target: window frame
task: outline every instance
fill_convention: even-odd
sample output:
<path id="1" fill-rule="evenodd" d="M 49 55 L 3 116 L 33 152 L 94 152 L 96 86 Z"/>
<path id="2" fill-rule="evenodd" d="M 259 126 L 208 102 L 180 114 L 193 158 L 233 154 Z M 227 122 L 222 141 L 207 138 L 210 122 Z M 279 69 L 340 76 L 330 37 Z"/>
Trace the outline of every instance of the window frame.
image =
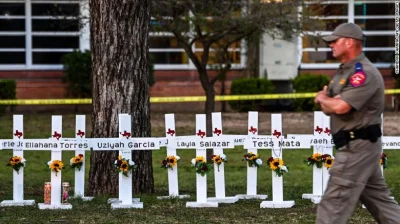
<path id="1" fill-rule="evenodd" d="M 314 16 L 318 19 L 326 20 L 331 19 L 348 19 L 348 22 L 353 22 L 354 24 L 355 19 L 393 19 L 393 23 L 396 15 L 371 15 L 369 16 L 355 15 L 354 8 L 354 4 L 365 4 L 363 3 L 376 4 L 389 3 L 395 4 L 395 0 L 350 0 L 346 1 L 325 1 L 320 4 L 348 4 L 348 16 Z M 301 49 L 299 53 L 299 59 L 300 69 L 327 69 L 338 68 L 339 63 L 303 63 L 302 60 L 303 52 L 320 52 L 318 51 L 328 52 L 332 50 L 329 48 L 319 48 L 317 49 L 310 47 L 303 48 L 303 42 L 302 37 L 305 35 L 300 35 L 298 39 L 299 49 Z M 395 30 L 371 30 L 369 31 L 363 31 L 365 36 L 368 38 L 368 36 L 381 36 L 395 35 Z M 378 51 L 395 51 L 394 42 L 392 47 L 364 47 L 363 50 L 365 52 Z M 319 35 L 322 36 L 331 34 L 331 31 L 314 31 L 312 32 L 305 32 L 306 35 L 311 35 L 315 36 Z M 390 68 L 394 63 L 372 63 L 378 68 Z M 309 5 L 314 3 L 307 2 L 304 4 Z M 352 13 L 349 11 L 352 10 Z"/>
<path id="2" fill-rule="evenodd" d="M 45 20 L 60 19 L 60 16 L 32 16 L 32 10 L 33 4 L 80 4 L 80 14 L 87 17 L 89 16 L 89 10 L 82 6 L 84 4 L 88 5 L 88 0 L 7 0 L 0 0 L 1 3 L 23 3 L 25 8 L 25 15 L 11 16 L 0 15 L 0 19 L 25 19 L 25 31 L 0 32 L 0 36 L 25 36 L 25 48 L 4 48 L 0 49 L 0 52 L 25 52 L 25 64 L 6 64 L 0 65 L 0 71 L 5 70 L 63 70 L 63 64 L 52 65 L 54 64 L 33 64 L 33 52 L 72 52 L 74 48 L 33 48 L 32 41 L 34 36 L 72 36 L 79 37 L 79 50 L 85 50 L 90 48 L 90 44 L 89 39 L 90 35 L 88 26 L 84 27 L 80 32 L 64 32 L 52 32 L 32 31 L 32 21 L 35 20 L 41 19 Z M 157 70 L 196 70 L 196 68 L 189 58 L 187 64 L 154 64 L 154 68 Z M 241 69 L 245 67 L 246 56 L 242 53 L 246 50 L 242 47 L 234 50 L 241 52 L 240 64 L 232 64 L 232 69 Z M 150 48 L 149 52 L 185 52 L 183 48 Z M 164 37 L 173 36 L 172 32 L 150 32 L 149 36 L 159 36 Z M 73 17 L 67 16 L 62 19 L 76 19 Z M 193 49 L 197 52 L 201 49 Z"/>
<path id="3" fill-rule="evenodd" d="M 0 70 L 63 70 L 63 64 L 52 65 L 54 64 L 33 64 L 33 52 L 72 52 L 74 48 L 53 48 L 49 49 L 43 48 L 33 48 L 32 43 L 32 37 L 37 36 L 74 36 L 79 37 L 79 41 L 80 43 L 78 47 L 82 50 L 84 50 L 82 46 L 89 46 L 88 42 L 88 29 L 84 32 L 36 32 L 32 31 L 32 19 L 45 19 L 49 20 L 54 19 L 59 19 L 59 16 L 32 16 L 32 5 L 35 4 L 80 4 L 80 13 L 84 12 L 86 16 L 89 11 L 85 11 L 81 8 L 82 4 L 88 4 L 84 2 L 86 1 L 74 0 L 59 1 L 49 0 L 0 0 L 1 3 L 24 3 L 25 11 L 25 16 L 0 16 L 0 19 L 25 19 L 25 32 L 0 32 L 0 36 L 25 36 L 25 48 L 0 49 L 0 52 L 21 52 L 25 51 L 25 64 L 12 64 L 0 65 Z M 74 17 L 66 17 L 66 19 L 71 19 Z"/>

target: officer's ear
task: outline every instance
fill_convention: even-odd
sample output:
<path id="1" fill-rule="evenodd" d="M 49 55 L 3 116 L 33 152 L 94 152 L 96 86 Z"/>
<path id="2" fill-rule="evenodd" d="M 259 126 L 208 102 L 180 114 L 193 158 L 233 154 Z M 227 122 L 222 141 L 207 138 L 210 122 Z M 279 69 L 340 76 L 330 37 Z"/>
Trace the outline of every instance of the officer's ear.
<path id="1" fill-rule="evenodd" d="M 350 38 L 346 38 L 346 42 L 345 42 L 347 47 L 361 48 L 362 46 L 362 41 L 356 39 Z"/>
<path id="2" fill-rule="evenodd" d="M 356 44 L 352 41 L 355 39 L 349 38 L 344 38 L 344 43 L 346 46 L 347 47 L 351 47 L 355 45 Z"/>

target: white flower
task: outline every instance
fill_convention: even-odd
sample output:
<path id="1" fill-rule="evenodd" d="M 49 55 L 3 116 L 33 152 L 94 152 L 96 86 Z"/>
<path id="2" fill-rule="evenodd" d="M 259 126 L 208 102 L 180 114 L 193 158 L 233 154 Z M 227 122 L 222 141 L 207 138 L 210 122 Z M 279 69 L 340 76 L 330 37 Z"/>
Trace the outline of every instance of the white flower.
<path id="1" fill-rule="evenodd" d="M 192 166 L 195 166 L 196 164 L 196 159 L 194 158 L 191 160 Z"/>
<path id="2" fill-rule="evenodd" d="M 179 156 L 175 156 L 176 159 L 179 160 L 180 160 L 180 157 Z"/>
<path id="3" fill-rule="evenodd" d="M 287 167 L 286 166 L 282 166 L 279 168 L 283 171 L 288 172 Z"/>
<path id="4" fill-rule="evenodd" d="M 49 161 L 47 164 L 50 166 L 52 162 L 53 161 Z"/>
<path id="5" fill-rule="evenodd" d="M 225 154 L 221 154 L 220 156 L 222 160 L 226 160 L 226 155 Z"/>
<path id="6" fill-rule="evenodd" d="M 73 159 L 70 159 L 70 165 L 74 164 L 73 163 Z"/>
<path id="7" fill-rule="evenodd" d="M 24 164 L 25 164 L 26 161 L 23 157 L 21 163 Z"/>
<path id="8" fill-rule="evenodd" d="M 115 160 L 114 164 L 117 164 L 117 160 Z"/>
<path id="9" fill-rule="evenodd" d="M 259 165 L 262 165 L 262 160 L 258 158 L 255 162 Z"/>
<path id="10" fill-rule="evenodd" d="M 134 166 L 135 164 L 133 161 L 129 160 L 129 164 L 130 166 Z"/>

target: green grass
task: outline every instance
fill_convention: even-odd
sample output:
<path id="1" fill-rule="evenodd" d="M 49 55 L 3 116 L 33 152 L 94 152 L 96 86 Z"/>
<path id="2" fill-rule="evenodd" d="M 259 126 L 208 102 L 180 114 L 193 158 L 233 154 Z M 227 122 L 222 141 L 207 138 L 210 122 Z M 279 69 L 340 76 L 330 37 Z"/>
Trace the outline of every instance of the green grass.
<path id="1" fill-rule="evenodd" d="M 196 201 L 196 175 L 189 162 L 195 155 L 195 150 L 178 150 L 178 154 L 181 158 L 179 165 L 179 190 L 181 194 L 189 194 L 191 199 L 183 199 L 157 200 L 156 196 L 168 196 L 168 188 L 167 171 L 159 167 L 162 159 L 166 156 L 166 149 L 153 151 L 153 158 L 155 189 L 155 194 L 149 195 L 134 195 L 141 198 L 144 205 L 144 209 L 130 209 L 112 210 L 106 198 L 98 197 L 89 202 L 84 202 L 79 199 L 70 199 L 73 210 L 39 210 L 37 206 L 23 207 L 0 207 L 0 223 L 162 223 L 315 223 L 316 206 L 308 200 L 301 199 L 302 193 L 312 193 L 312 168 L 305 165 L 302 161 L 311 154 L 313 150 L 284 150 L 283 159 L 290 168 L 290 172 L 284 175 L 284 200 L 294 200 L 296 204 L 293 208 L 285 209 L 260 209 L 261 200 L 242 200 L 233 204 L 219 204 L 219 208 L 185 208 L 186 201 Z M 25 190 L 24 199 L 35 199 L 37 204 L 43 202 L 43 186 L 45 182 L 50 180 L 50 173 L 46 164 L 50 159 L 50 152 L 44 151 L 24 151 L 27 166 L 24 171 Z M 246 163 L 240 160 L 246 151 L 241 147 L 224 150 L 229 162 L 225 166 L 226 197 L 246 193 Z M 50 136 L 51 115 L 25 115 L 24 122 L 25 138 L 46 138 Z M 400 150 L 384 150 L 388 157 L 389 167 L 384 172 L 387 183 L 396 199 L 400 199 L 400 181 L 398 177 L 400 170 L 400 165 L 394 161 L 400 161 Z M 11 150 L 2 150 L 0 154 L 0 201 L 12 199 L 12 173 L 11 168 L 5 166 L 12 154 Z M 258 169 L 258 194 L 268 194 L 270 201 L 272 196 L 272 180 L 271 171 L 264 166 Z M 0 122 L 0 139 L 11 138 L 12 126 L 12 116 L 2 116 Z M 373 219 L 366 210 L 359 207 L 351 218 L 350 223 L 374 223 Z M 75 123 L 73 115 L 65 115 L 63 119 L 63 131 L 64 137 L 73 137 Z M 70 182 L 72 188 L 74 181 L 74 170 L 68 167 L 62 171 L 63 181 Z M 208 177 L 208 197 L 215 197 L 214 176 L 212 172 Z M 258 150 L 264 162 L 271 154 L 271 150 Z M 74 152 L 63 152 L 63 161 L 67 165 Z M 153 136 L 163 136 L 163 128 L 153 128 Z M 182 135 L 195 127 L 185 127 Z M 89 164 L 89 152 L 85 160 Z M 158 120 L 153 122 L 164 122 Z"/>

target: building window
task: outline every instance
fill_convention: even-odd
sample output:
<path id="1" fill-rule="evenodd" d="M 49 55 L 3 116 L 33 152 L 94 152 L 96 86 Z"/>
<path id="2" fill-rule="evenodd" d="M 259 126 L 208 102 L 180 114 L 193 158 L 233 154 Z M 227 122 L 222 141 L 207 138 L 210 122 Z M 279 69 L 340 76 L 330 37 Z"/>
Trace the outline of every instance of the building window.
<path id="1" fill-rule="evenodd" d="M 22 2 L 17 2 L 13 3 L 9 2 L 0 2 L 0 66 L 9 65 L 23 65 L 26 63 L 25 52 L 25 4 Z"/>
<path id="2" fill-rule="evenodd" d="M 68 2 L 60 3 L 54 2 L 46 3 L 42 3 L 42 1 L 36 2 L 32 1 L 32 11 L 32 65 L 61 65 L 61 58 L 75 49 L 79 49 L 79 32 L 80 30 L 78 17 L 79 15 L 79 3 L 66 3 Z"/>
<path id="3" fill-rule="evenodd" d="M 358 25 L 364 30 L 365 38 L 363 45 L 365 55 L 374 63 L 379 67 L 385 68 L 390 67 L 393 62 L 394 54 L 394 42 L 395 19 L 394 15 L 395 1 L 390 0 L 386 1 L 372 0 L 356 1 L 330 1 L 324 1 L 320 4 L 312 4 L 312 1 L 308 2 L 309 7 L 317 10 L 316 21 L 323 24 L 320 30 L 309 32 L 301 38 L 302 48 L 302 55 L 301 68 L 332 68 L 329 64 L 335 64 L 340 62 L 332 57 L 332 53 L 328 45 L 322 41 L 321 36 L 330 34 L 337 25 L 347 22 L 353 22 Z M 349 12 L 351 2 L 354 2 L 354 13 Z"/>
<path id="4" fill-rule="evenodd" d="M 21 64 L 25 64 L 25 51 L 18 52 L 14 51 L 1 51 L 0 56 L 0 65 L 10 65 Z"/>
<path id="5" fill-rule="evenodd" d="M 84 0 L 70 0 L 66 1 L 52 0 L 31 0 L 27 2 L 24 0 L 12 0 L 0 1 L 0 69 L 54 69 L 58 70 L 62 68 L 61 58 L 75 49 L 85 49 L 89 47 L 88 41 L 89 38 L 88 31 L 81 31 L 83 23 L 76 18 L 82 13 L 88 17 L 88 12 L 81 3 Z M 150 54 L 156 69 L 195 69 L 195 66 L 191 63 L 186 53 L 172 33 L 162 27 L 166 21 L 159 22 L 155 20 L 151 20 L 150 38 L 149 42 Z M 240 43 L 238 43 L 230 49 L 232 56 L 233 66 L 241 65 L 241 52 Z M 189 22 L 183 20 L 181 26 L 188 31 L 190 30 Z M 194 47 L 196 55 L 201 54 L 203 49 Z M 157 25 L 158 29 L 154 29 Z"/>
<path id="6" fill-rule="evenodd" d="M 27 2 L 23 0 L 0 1 L 0 69 L 24 69 L 22 68 L 31 69 L 53 69 L 61 69 L 61 56 L 80 48 L 80 25 L 77 17 L 80 13 L 80 5 L 78 0 L 61 1 L 51 0 L 32 0 Z"/>

